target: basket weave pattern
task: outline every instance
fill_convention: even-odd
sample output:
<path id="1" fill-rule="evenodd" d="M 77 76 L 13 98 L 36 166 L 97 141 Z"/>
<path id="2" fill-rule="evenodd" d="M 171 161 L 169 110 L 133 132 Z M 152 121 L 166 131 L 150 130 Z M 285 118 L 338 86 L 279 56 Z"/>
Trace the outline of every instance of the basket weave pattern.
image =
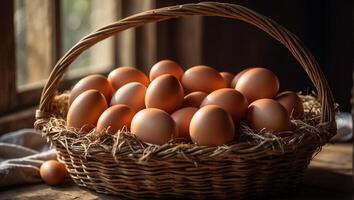
<path id="1" fill-rule="evenodd" d="M 36 119 L 35 127 L 42 132 L 58 151 L 58 157 L 66 166 L 72 179 L 79 185 L 104 193 L 114 194 L 135 199 L 150 197 L 156 198 L 168 196 L 194 198 L 245 198 L 260 194 L 273 194 L 296 186 L 301 180 L 312 157 L 329 139 L 335 133 L 336 127 L 334 121 L 334 101 L 327 82 L 316 61 L 308 50 L 296 36 L 272 20 L 239 5 L 207 2 L 162 8 L 145 12 L 126 18 L 102 28 L 82 39 L 61 58 L 54 68 L 43 90 L 39 108 L 36 113 Z M 243 21 L 253 25 L 264 31 L 283 44 L 298 61 L 307 73 L 318 93 L 318 124 L 305 129 L 294 121 L 293 134 L 282 139 L 272 138 L 257 140 L 246 140 L 242 142 L 218 147 L 208 147 L 191 144 L 182 144 L 174 141 L 161 146 L 150 145 L 140 141 L 128 133 L 120 132 L 115 135 L 95 138 L 94 133 L 84 134 L 65 126 L 65 121 L 59 118 L 64 118 L 67 110 L 67 96 L 63 95 L 57 96 L 57 87 L 67 68 L 81 53 L 96 43 L 121 31 L 153 22 L 179 17 L 193 15 L 225 17 Z"/>

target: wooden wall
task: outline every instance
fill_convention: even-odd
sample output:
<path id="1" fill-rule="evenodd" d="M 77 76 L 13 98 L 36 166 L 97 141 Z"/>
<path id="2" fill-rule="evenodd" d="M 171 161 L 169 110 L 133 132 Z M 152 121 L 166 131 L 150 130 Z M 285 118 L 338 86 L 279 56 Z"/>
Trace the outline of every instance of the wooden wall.
<path id="1" fill-rule="evenodd" d="M 310 92 L 314 89 L 305 73 L 284 47 L 261 31 L 247 24 L 228 19 L 213 17 L 190 17 L 167 21 L 136 29 L 139 35 L 144 37 L 136 41 L 136 65 L 145 71 L 149 70 L 153 63 L 160 59 L 170 58 L 177 61 L 186 68 L 201 63 L 212 66 L 220 70 L 226 71 L 237 72 L 249 66 L 264 66 L 273 70 L 280 78 L 282 90 L 290 90 Z M 236 3 L 245 6 L 273 19 L 300 37 L 317 59 L 329 82 L 336 100 L 341 106 L 341 110 L 349 112 L 351 107 L 350 102 L 350 93 L 352 85 L 353 37 L 353 2 L 349 0 L 337 1 L 326 0 L 322 1 L 292 0 L 285 1 L 279 0 L 258 1 L 252 0 L 227 1 L 223 0 L 222 2 Z M 201 1 L 181 0 L 157 0 L 149 7 L 160 7 L 178 4 L 196 2 Z M 128 14 L 137 10 L 132 9 Z"/>

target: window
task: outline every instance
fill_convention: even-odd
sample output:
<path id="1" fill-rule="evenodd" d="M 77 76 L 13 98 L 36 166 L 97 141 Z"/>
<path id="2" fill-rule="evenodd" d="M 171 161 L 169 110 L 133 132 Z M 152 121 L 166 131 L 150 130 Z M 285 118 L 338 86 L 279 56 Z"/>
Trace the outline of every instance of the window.
<path id="1" fill-rule="evenodd" d="M 98 0 L 78 0 L 74 1 L 68 0 L 57 1 L 51 0 L 35 0 L 31 1 L 21 0 L 15 0 L 15 7 L 14 15 L 15 31 L 16 53 L 17 71 L 16 72 L 17 78 L 16 82 L 19 90 L 22 91 L 34 86 L 43 85 L 43 81 L 48 77 L 51 70 L 56 61 L 62 54 L 70 49 L 76 42 L 89 33 L 98 28 L 116 20 L 117 16 L 116 1 L 113 0 L 107 1 L 103 4 Z M 105 41 L 98 44 L 80 56 L 70 68 L 68 73 L 74 73 L 83 69 L 86 71 L 104 71 L 112 68 L 114 64 L 114 39 L 110 38 Z"/>
<path id="2" fill-rule="evenodd" d="M 44 84 L 57 60 L 83 37 L 98 28 L 113 22 L 125 16 L 155 7 L 155 0 L 148 0 L 143 3 L 139 1 L 134 1 L 110 0 L 105 0 L 103 4 L 101 0 L 15 0 L 5 0 L 0 8 L 0 25 L 7 28 L 0 35 L 7 42 L 0 46 L 0 53 L 5 59 L 0 59 L 1 72 L 0 77 L 0 93 L 5 94 L 0 100 L 0 133 L 6 131 L 32 126 L 34 121 L 34 112 L 37 107 Z M 62 82 L 62 89 L 68 89 L 78 80 L 89 73 L 99 73 L 106 74 L 118 65 L 135 65 L 135 41 L 138 34 L 133 30 L 128 30 L 116 37 L 109 38 L 95 45 L 81 55 L 69 68 L 65 78 Z"/>
<path id="3" fill-rule="evenodd" d="M 61 5 L 62 39 L 63 51 L 66 52 L 78 41 L 92 31 L 110 23 L 115 21 L 118 15 L 116 1 L 112 0 L 106 1 L 103 3 L 99 0 L 78 0 L 74 1 L 70 0 L 63 0 Z M 72 64 L 69 70 L 69 73 L 75 73 L 75 70 L 81 70 L 79 69 L 99 71 L 113 69 L 115 52 L 114 49 L 114 38 L 110 38 L 99 43 L 85 52 Z"/>
<path id="4" fill-rule="evenodd" d="M 12 1 L 8 0 L 3 2 L 0 10 L 1 15 L 0 24 L 8 28 L 3 34 L 8 43 L 3 45 L 0 51 L 6 59 L 1 59 L 0 64 L 2 72 L 0 76 L 0 92 L 6 95 L 0 101 L 0 132 L 12 130 L 24 127 L 31 127 L 34 121 L 34 113 L 39 101 L 42 89 L 53 67 L 58 59 L 81 38 L 96 29 L 109 23 L 116 21 L 119 13 L 119 10 L 117 6 L 119 1 L 107 0 L 103 5 L 100 0 L 79 0 L 75 1 L 67 0 L 18 0 Z M 111 38 L 96 45 L 79 57 L 79 59 L 73 63 L 68 71 L 66 80 L 63 81 L 63 89 L 67 89 L 78 79 L 90 73 L 106 73 L 115 66 L 116 38 Z"/>
<path id="5" fill-rule="evenodd" d="M 15 29 L 16 57 L 16 81 L 18 88 L 30 84 L 43 80 L 50 74 L 51 66 L 54 61 L 52 53 L 54 46 L 52 36 L 55 30 L 53 25 L 52 16 L 53 12 L 52 1 L 40 0 L 29 1 L 21 0 L 16 0 L 15 3 L 14 17 Z"/>

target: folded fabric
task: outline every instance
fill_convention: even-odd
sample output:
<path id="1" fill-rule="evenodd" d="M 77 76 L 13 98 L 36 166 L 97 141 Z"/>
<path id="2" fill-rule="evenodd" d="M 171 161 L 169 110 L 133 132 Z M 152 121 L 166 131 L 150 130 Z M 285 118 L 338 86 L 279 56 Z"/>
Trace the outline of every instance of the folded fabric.
<path id="1" fill-rule="evenodd" d="M 0 137 L 0 187 L 28 183 L 34 183 L 42 181 L 39 174 L 39 168 L 45 160 L 49 160 L 56 159 L 56 152 L 54 149 L 50 149 L 44 138 L 38 133 L 33 129 L 24 129 L 14 132 L 6 133 Z"/>
<path id="2" fill-rule="evenodd" d="M 350 113 L 345 112 L 341 112 L 336 114 L 337 132 L 337 133 L 332 139 L 331 137 L 331 141 L 336 142 L 344 142 L 351 141 L 353 137 L 353 125 L 352 114 Z"/>

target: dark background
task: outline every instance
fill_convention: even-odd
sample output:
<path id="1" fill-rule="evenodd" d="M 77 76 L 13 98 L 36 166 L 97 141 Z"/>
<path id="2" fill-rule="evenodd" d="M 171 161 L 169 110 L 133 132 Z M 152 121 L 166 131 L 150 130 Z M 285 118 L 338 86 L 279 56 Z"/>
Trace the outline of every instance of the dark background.
<path id="1" fill-rule="evenodd" d="M 314 89 L 305 72 L 285 47 L 260 30 L 248 24 L 230 19 L 215 17 L 203 17 L 201 21 L 201 38 L 191 37 L 188 31 L 193 31 L 193 23 L 186 23 L 189 19 L 178 19 L 157 23 L 158 31 L 156 40 L 157 44 L 157 51 L 156 60 L 169 58 L 178 62 L 185 68 L 198 64 L 205 64 L 213 67 L 221 71 L 228 71 L 236 73 L 247 67 L 254 66 L 262 66 L 270 69 L 278 75 L 281 83 L 281 90 L 303 91 L 305 93 L 313 91 Z M 223 1 L 222 2 L 234 3 L 245 6 L 274 20 L 298 36 L 314 55 L 325 74 L 330 85 L 336 101 L 340 104 L 341 111 L 350 111 L 351 106 L 350 102 L 352 83 L 353 57 L 353 1 L 349 0 L 336 1 L 332 0 L 319 1 L 297 0 L 287 0 L 247 1 L 243 0 L 235 1 Z M 179 4 L 201 2 L 199 1 L 186 1 L 166 0 L 157 2 L 156 7 L 161 7 Z M 137 62 L 137 66 L 147 71 L 153 63 Z M 191 45 L 195 39 L 200 39 L 201 47 Z M 139 47 L 143 49 L 140 54 L 146 54 L 147 47 L 142 47 L 138 40 Z M 143 33 L 144 28 L 139 28 Z"/>

